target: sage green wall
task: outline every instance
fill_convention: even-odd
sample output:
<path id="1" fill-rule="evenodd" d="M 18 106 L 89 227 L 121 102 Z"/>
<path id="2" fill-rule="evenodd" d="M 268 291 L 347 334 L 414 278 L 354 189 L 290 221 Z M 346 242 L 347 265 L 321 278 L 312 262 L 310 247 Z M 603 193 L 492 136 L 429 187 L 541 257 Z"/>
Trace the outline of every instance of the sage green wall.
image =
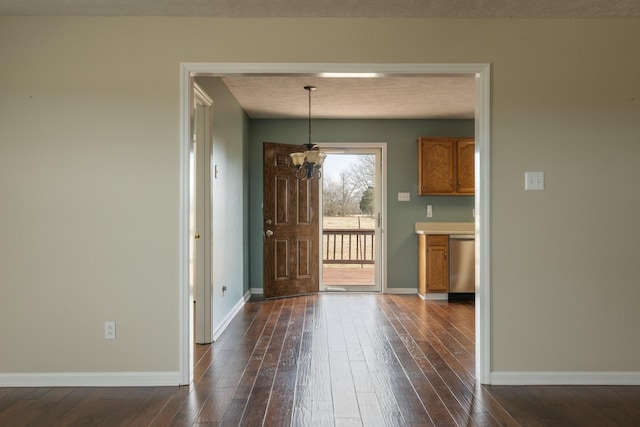
<path id="1" fill-rule="evenodd" d="M 472 211 L 474 202 L 473 197 L 466 196 L 452 197 L 435 197 L 417 196 L 417 138 L 421 136 L 436 136 L 473 137 L 474 133 L 474 120 L 312 120 L 313 141 L 361 143 L 366 142 L 387 142 L 387 225 L 388 288 L 417 288 L 417 241 L 413 225 L 418 221 L 473 221 Z M 299 144 L 307 138 L 308 120 L 251 120 L 250 127 L 250 192 L 251 288 L 263 288 L 262 223 L 262 145 L 264 141 L 294 144 Z M 411 202 L 397 202 L 397 192 L 411 192 Z M 428 203 L 433 205 L 434 215 L 430 220 L 426 216 L 426 207 Z"/>
<path id="2" fill-rule="evenodd" d="M 211 167 L 217 167 L 218 176 L 211 179 L 212 235 L 212 268 L 213 297 L 212 313 L 214 327 L 219 326 L 225 317 L 242 298 L 248 287 L 248 243 L 244 237 L 248 232 L 248 173 L 248 134 L 249 118 L 219 77 L 200 77 L 195 80 L 200 86 L 213 100 L 213 109 Z M 222 293 L 222 286 L 227 286 L 227 291 Z"/>

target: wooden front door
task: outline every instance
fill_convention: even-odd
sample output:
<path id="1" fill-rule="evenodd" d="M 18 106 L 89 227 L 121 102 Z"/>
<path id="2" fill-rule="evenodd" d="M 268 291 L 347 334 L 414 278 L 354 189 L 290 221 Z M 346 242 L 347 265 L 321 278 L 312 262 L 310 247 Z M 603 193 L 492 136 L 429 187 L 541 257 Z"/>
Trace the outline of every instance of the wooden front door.
<path id="1" fill-rule="evenodd" d="M 263 287 L 265 298 L 274 298 L 313 293 L 319 291 L 319 226 L 318 221 L 319 197 L 319 182 L 315 180 L 299 180 L 294 176 L 295 169 L 292 164 L 289 154 L 301 150 L 300 146 L 265 142 L 263 148 L 264 158 L 264 187 L 263 191 L 264 281 Z"/>

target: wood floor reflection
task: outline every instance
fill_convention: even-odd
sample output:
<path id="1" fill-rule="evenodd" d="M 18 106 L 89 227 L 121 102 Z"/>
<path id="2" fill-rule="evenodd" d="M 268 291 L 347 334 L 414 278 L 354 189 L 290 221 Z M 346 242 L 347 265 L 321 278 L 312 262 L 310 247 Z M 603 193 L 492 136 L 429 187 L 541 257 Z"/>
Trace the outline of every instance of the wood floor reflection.
<path id="1" fill-rule="evenodd" d="M 490 387 L 477 385 L 474 378 L 474 302 L 423 301 L 416 296 L 361 294 L 320 294 L 276 300 L 249 302 L 215 344 L 196 347 L 195 382 L 189 387 L 108 388 L 0 388 L 0 426 L 166 426 L 481 426 L 506 425 L 565 426 L 640 425 L 640 389 L 635 387 Z"/>

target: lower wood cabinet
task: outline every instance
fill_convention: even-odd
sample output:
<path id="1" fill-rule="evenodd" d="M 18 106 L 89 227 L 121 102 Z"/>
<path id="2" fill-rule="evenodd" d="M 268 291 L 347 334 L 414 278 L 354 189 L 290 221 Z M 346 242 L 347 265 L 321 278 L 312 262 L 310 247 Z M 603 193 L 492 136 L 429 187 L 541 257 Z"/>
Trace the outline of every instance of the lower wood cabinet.
<path id="1" fill-rule="evenodd" d="M 449 263 L 448 259 L 449 243 L 449 235 L 432 235 L 418 234 L 418 271 L 419 293 L 423 295 L 426 293 L 444 293 L 448 292 L 449 278 Z"/>

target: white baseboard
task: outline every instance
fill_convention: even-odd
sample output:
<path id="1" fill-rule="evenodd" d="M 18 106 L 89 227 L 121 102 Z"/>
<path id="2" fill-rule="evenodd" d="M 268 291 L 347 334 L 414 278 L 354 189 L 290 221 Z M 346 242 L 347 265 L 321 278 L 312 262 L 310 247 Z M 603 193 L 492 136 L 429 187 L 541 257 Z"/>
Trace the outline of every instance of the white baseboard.
<path id="1" fill-rule="evenodd" d="M 384 292 L 384 293 L 389 294 L 417 294 L 417 289 L 415 288 L 387 288 Z M 250 290 L 250 294 L 253 295 L 264 295 L 263 288 L 251 288 Z"/>
<path id="2" fill-rule="evenodd" d="M 417 294 L 417 288 L 387 288 L 384 292 L 384 293 L 389 294 L 408 295 L 406 294 Z"/>
<path id="3" fill-rule="evenodd" d="M 598 372 L 538 372 L 527 371 L 523 372 L 491 372 L 491 384 L 494 385 L 640 385 L 640 372 L 636 371 L 622 372 L 624 371 Z"/>
<path id="4" fill-rule="evenodd" d="M 448 293 L 426 293 L 425 295 L 417 294 L 424 300 L 431 300 L 435 301 L 444 300 L 448 300 Z"/>
<path id="5" fill-rule="evenodd" d="M 216 341 L 228 326 L 231 321 L 235 317 L 245 304 L 246 300 L 246 295 L 241 298 L 229 313 L 225 317 L 217 328 L 213 332 L 213 341 Z"/>
<path id="6" fill-rule="evenodd" d="M 415 288 L 387 288 L 384 292 L 384 293 L 389 294 L 406 294 L 410 295 L 413 294 L 417 294 L 417 289 Z M 264 295 L 263 288 L 251 288 L 250 290 L 250 294 L 253 295 Z"/>
<path id="7" fill-rule="evenodd" d="M 169 371 L 165 372 L 79 372 L 57 373 L 0 373 L 0 387 L 125 387 L 134 386 L 138 387 L 155 386 L 179 386 L 181 377 L 179 371 Z"/>
<path id="8" fill-rule="evenodd" d="M 135 386 L 139 387 L 154 386 L 181 386 L 181 376 L 179 371 L 172 372 L 102 372 L 88 373 L 82 372 L 60 373 L 0 373 L 0 387 L 120 387 Z M 213 337 L 214 341 L 218 338 L 241 309 L 250 295 L 248 292 L 238 302 L 223 320 L 220 325 L 214 332 Z"/>

